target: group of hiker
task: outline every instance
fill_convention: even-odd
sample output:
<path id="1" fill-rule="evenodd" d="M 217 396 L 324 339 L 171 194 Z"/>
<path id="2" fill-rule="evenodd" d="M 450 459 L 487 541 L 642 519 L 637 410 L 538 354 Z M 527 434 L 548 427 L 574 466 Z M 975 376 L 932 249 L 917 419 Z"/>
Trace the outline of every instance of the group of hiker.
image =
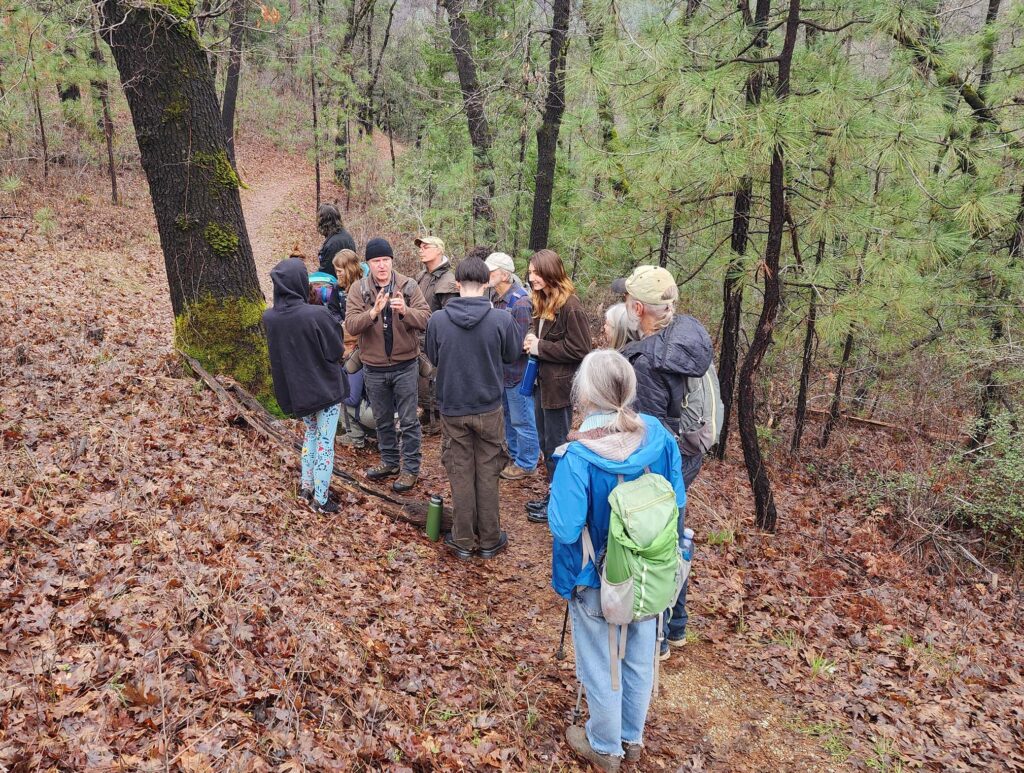
<path id="1" fill-rule="evenodd" d="M 535 475 L 542 460 L 549 493 L 525 504 L 528 521 L 548 524 L 552 535 L 552 587 L 567 600 L 578 678 L 586 693 L 590 717 L 585 727 L 570 726 L 565 736 L 574 750 L 601 770 L 617 770 L 623 759 L 637 759 L 659 661 L 685 643 L 687 562 L 683 561 L 685 494 L 717 436 L 720 413 L 710 336 L 694 317 L 676 313 L 678 286 L 670 271 L 658 266 L 640 266 L 610 288 L 623 299 L 606 310 L 604 333 L 607 348 L 595 349 L 589 319 L 558 254 L 545 248 L 530 256 L 523 285 L 508 254 L 475 247 L 453 267 L 441 238 L 425 235 L 414 240 L 422 268 L 414 279 L 396 272 L 391 244 L 378 236 L 367 241 L 362 262 L 335 206 L 322 205 L 317 224 L 325 240 L 312 275 L 300 257 L 285 259 L 271 271 L 275 305 L 264 314 L 276 397 L 283 412 L 301 418 L 305 424 L 300 494 L 319 513 L 338 512 L 329 492 L 337 427 L 344 428 L 343 442 L 362 446 L 374 432 L 381 460 L 364 473 L 372 481 L 392 480 L 392 490 L 405 493 L 418 485 L 422 431 L 441 431 L 441 459 L 451 484 L 452 526 L 443 543 L 458 559 L 493 559 L 509 545 L 499 514 L 499 480 L 521 480 Z"/>

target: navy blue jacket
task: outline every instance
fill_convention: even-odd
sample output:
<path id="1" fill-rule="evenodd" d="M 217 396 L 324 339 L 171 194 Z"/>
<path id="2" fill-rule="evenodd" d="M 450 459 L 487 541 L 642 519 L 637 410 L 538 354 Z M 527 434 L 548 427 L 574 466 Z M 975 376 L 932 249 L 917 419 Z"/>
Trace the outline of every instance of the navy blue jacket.
<path id="1" fill-rule="evenodd" d="M 674 435 L 678 435 L 682 401 L 687 393 L 687 378 L 701 378 L 712 362 L 713 350 L 711 339 L 703 325 L 694 317 L 686 315 L 675 315 L 673 321 L 665 328 L 656 333 L 629 344 L 623 350 L 623 355 L 632 363 L 637 379 L 637 396 L 633 406 L 636 411 L 657 417 Z"/>
<path id="2" fill-rule="evenodd" d="M 347 381 L 340 363 L 343 353 L 342 331 L 325 307 L 308 303 L 309 287 L 306 266 L 300 258 L 290 258 L 279 263 L 271 272 L 274 294 L 274 306 L 263 313 L 263 323 L 266 330 L 275 396 L 282 410 L 292 416 L 303 417 L 342 402 L 347 396 Z"/>
<path id="3" fill-rule="evenodd" d="M 501 407 L 504 384 L 503 365 L 518 360 L 522 350 L 522 339 L 513 319 L 507 311 L 495 309 L 486 297 L 458 297 L 451 300 L 439 311 L 431 315 L 426 331 L 425 352 L 430 362 L 438 368 L 435 380 L 439 412 L 446 416 L 461 416 L 483 414 Z"/>

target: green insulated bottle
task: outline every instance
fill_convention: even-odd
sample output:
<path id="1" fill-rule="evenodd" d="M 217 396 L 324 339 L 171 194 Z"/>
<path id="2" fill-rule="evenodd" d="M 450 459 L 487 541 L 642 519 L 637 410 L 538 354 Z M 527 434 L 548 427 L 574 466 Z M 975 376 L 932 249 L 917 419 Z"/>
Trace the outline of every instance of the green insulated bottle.
<path id="1" fill-rule="evenodd" d="M 438 495 L 431 495 L 426 520 L 426 534 L 429 540 L 436 542 L 439 538 L 443 511 L 443 499 Z"/>

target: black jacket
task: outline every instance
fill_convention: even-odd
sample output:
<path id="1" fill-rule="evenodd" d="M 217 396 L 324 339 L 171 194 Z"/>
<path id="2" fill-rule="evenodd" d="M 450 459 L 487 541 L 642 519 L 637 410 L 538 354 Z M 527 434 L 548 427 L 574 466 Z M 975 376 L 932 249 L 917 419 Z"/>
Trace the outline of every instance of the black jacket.
<path id="1" fill-rule="evenodd" d="M 455 297 L 441 310 L 431 315 L 426 332 L 425 351 L 429 361 L 437 367 L 436 390 L 440 414 L 448 416 L 463 416 L 487 413 L 501 407 L 504 384 L 503 364 L 516 361 L 521 353 L 522 341 L 513 319 L 507 311 L 494 309 L 487 297 Z"/>
<path id="2" fill-rule="evenodd" d="M 270 272 L 274 290 L 274 306 L 263 313 L 263 323 L 266 329 L 275 396 L 282 410 L 291 416 L 306 416 L 341 402 L 347 397 L 348 389 L 341 362 L 343 347 L 341 330 L 326 308 L 308 303 L 309 286 L 306 267 L 302 259 L 292 258 L 281 262 Z"/>
<path id="3" fill-rule="evenodd" d="M 333 259 L 340 250 L 345 249 L 349 249 L 356 253 L 356 246 L 353 238 L 347 230 L 344 229 L 332 235 L 326 239 L 321 247 L 318 255 L 319 265 L 319 271 L 329 274 L 336 277 L 336 272 L 333 265 Z"/>
<path id="4" fill-rule="evenodd" d="M 687 391 L 686 379 L 690 377 L 698 378 L 706 372 L 712 360 L 713 352 L 712 342 L 706 330 L 699 321 L 689 315 L 676 315 L 667 327 L 656 333 L 629 344 L 624 348 L 623 353 L 633 366 L 637 379 L 637 396 L 633 407 L 638 411 L 657 417 L 673 434 L 678 435 L 681 406 Z"/>

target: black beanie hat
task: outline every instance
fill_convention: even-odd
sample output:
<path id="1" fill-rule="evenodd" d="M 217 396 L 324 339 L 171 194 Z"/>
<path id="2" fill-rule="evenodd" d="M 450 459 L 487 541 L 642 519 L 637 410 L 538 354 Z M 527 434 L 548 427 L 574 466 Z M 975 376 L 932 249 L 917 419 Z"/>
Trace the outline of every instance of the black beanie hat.
<path id="1" fill-rule="evenodd" d="M 365 259 L 367 262 L 375 258 L 384 257 L 393 257 L 392 247 L 387 240 L 381 237 L 376 237 L 369 240 L 366 246 L 365 255 Z"/>

